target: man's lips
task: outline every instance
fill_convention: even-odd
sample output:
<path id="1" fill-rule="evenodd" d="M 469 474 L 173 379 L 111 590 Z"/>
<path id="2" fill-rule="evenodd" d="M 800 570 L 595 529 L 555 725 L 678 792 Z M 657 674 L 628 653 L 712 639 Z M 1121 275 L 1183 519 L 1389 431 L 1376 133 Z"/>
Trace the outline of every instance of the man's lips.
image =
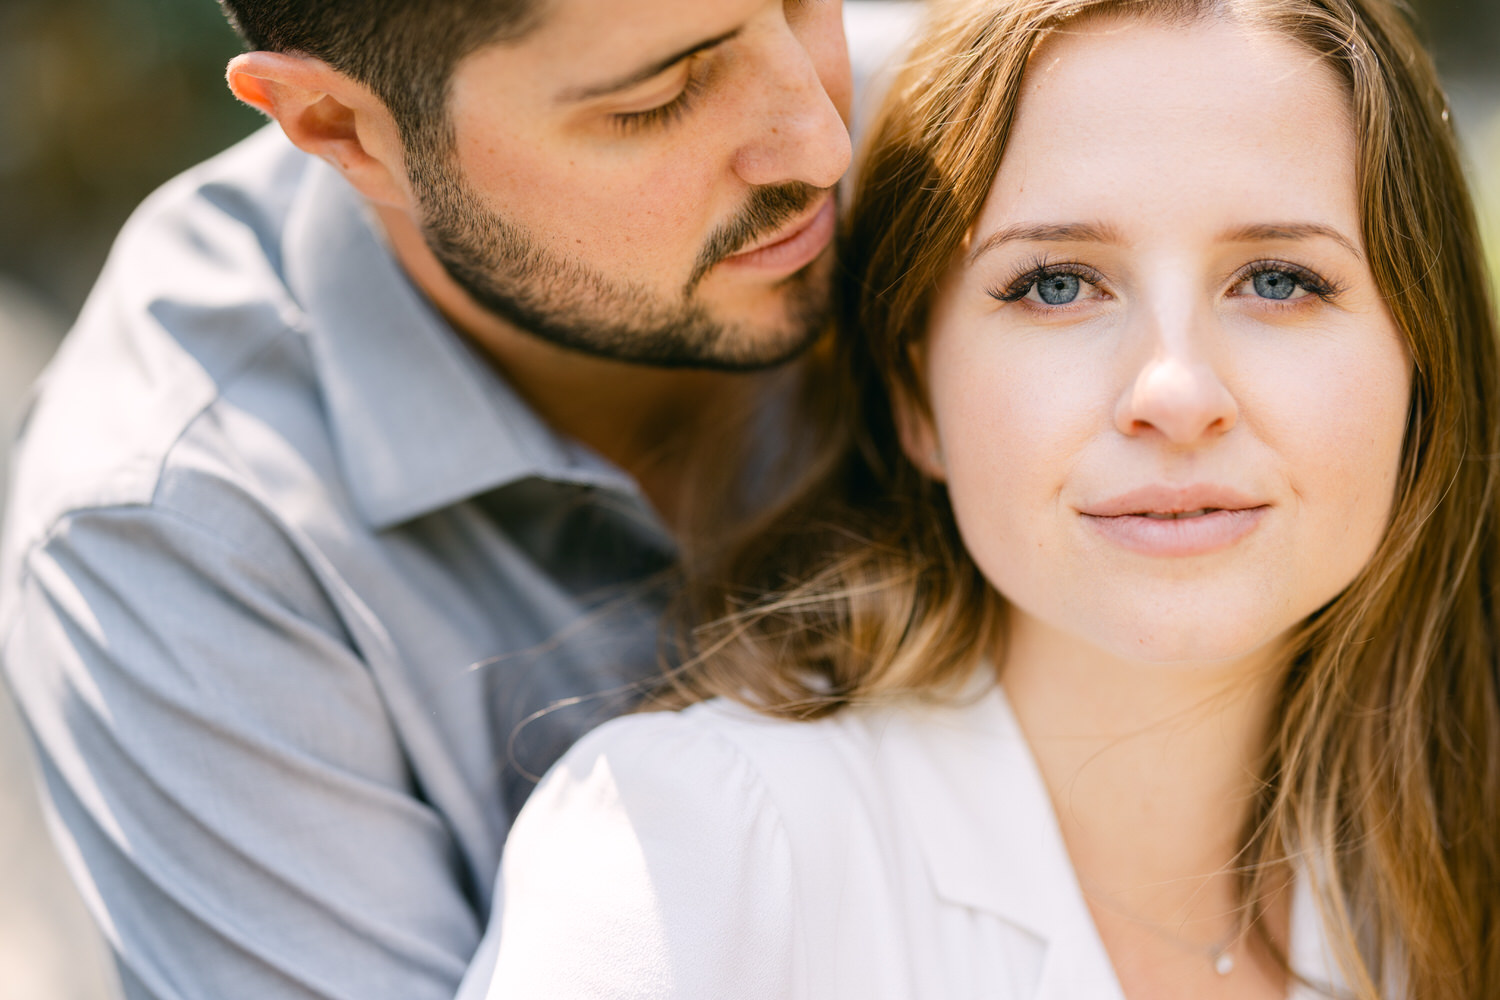
<path id="1" fill-rule="evenodd" d="M 722 263 L 738 268 L 795 271 L 815 259 L 832 239 L 835 221 L 834 200 L 831 193 L 826 195 L 810 211 L 764 239 L 756 245 L 726 258 Z"/>
<path id="2" fill-rule="evenodd" d="M 1208 484 L 1183 487 L 1149 486 L 1078 507 L 1084 521 L 1116 545 L 1141 554 L 1167 557 L 1205 554 L 1230 547 L 1258 527 L 1271 505 L 1226 486 Z"/>

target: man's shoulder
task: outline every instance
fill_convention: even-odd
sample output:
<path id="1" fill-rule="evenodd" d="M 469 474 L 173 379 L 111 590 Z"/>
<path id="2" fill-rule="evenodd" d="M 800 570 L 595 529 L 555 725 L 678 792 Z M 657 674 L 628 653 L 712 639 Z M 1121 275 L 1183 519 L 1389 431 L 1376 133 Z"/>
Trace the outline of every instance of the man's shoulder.
<path id="1" fill-rule="evenodd" d="M 228 416 L 221 404 L 231 392 L 251 402 L 226 409 L 256 411 L 255 398 L 274 399 L 280 421 L 296 421 L 317 406 L 305 346 L 297 335 L 303 320 L 281 274 L 282 231 L 307 161 L 277 133 L 265 130 L 171 181 L 144 202 L 123 229 L 79 319 L 34 390 L 17 444 L 5 535 L 5 576 L 10 576 L 16 556 L 45 537 L 61 517 L 82 510 L 154 503 L 175 460 L 188 468 L 178 482 L 233 483 L 249 470 L 236 468 L 233 443 L 257 432 L 251 421 Z M 212 439 L 224 443 L 224 453 L 208 461 Z"/>
<path id="2" fill-rule="evenodd" d="M 133 318 L 152 318 L 171 332 L 177 315 L 163 311 L 163 302 L 198 304 L 216 309 L 277 294 L 286 287 L 282 249 L 288 219 L 316 161 L 293 146 L 274 124 L 261 129 L 217 155 L 193 167 L 164 184 L 136 209 L 123 227 L 78 321 L 80 331 Z M 110 314 L 110 308 L 127 307 L 130 315 Z"/>

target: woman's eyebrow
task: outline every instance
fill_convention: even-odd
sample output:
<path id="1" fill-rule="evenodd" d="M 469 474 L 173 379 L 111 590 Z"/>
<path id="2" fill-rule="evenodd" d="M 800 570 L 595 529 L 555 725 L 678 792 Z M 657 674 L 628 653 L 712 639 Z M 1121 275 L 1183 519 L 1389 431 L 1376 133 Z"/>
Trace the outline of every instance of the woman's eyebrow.
<path id="1" fill-rule="evenodd" d="M 1334 241 L 1355 257 L 1362 258 L 1364 254 L 1355 243 L 1334 227 L 1319 223 L 1303 222 L 1284 222 L 1286 223 L 1254 224 L 1231 230 L 1221 235 L 1220 239 L 1225 242 L 1258 242 L 1303 240 L 1318 237 L 1323 237 Z"/>
<path id="2" fill-rule="evenodd" d="M 742 29 L 736 28 L 722 34 L 695 44 L 616 78 L 596 84 L 579 86 L 567 89 L 560 93 L 557 99 L 559 103 L 578 102 L 604 96 L 624 90 L 651 79 L 682 60 L 727 42 L 739 34 Z"/>
<path id="3" fill-rule="evenodd" d="M 1092 242 L 1121 245 L 1124 241 L 1116 229 L 1102 223 L 1018 223 L 996 231 L 971 250 L 967 259 L 970 264 L 986 253 L 1009 242 Z M 1303 240 L 1319 237 L 1330 239 L 1356 257 L 1362 258 L 1363 254 L 1356 243 L 1332 226 L 1311 222 L 1279 222 L 1241 226 L 1220 234 L 1219 241 L 1240 243 Z"/>
<path id="4" fill-rule="evenodd" d="M 992 234 L 971 250 L 968 256 L 968 263 L 972 263 L 984 254 L 1004 244 L 1015 242 L 1093 242 L 1119 244 L 1124 242 L 1117 230 L 1105 224 L 1081 222 L 1077 223 L 1020 223 L 1005 227 Z"/>

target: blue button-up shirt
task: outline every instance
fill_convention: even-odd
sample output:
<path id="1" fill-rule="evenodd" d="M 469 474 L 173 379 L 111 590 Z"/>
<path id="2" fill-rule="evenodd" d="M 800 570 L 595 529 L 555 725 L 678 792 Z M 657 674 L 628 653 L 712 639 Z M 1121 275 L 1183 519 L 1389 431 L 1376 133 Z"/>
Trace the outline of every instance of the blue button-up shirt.
<path id="1" fill-rule="evenodd" d="M 549 429 L 441 319 L 396 264 L 359 198 L 332 170 L 268 129 L 160 190 L 127 225 L 78 324 L 44 378 L 19 444 L 0 564 L 0 657 L 32 734 L 72 869 L 114 949 L 131 998 L 316 998 L 416 1000 L 451 997 L 484 927 L 503 834 L 534 779 L 584 729 L 625 707 L 629 682 L 654 668 L 655 625 L 674 545 L 628 475 Z"/>
<path id="2" fill-rule="evenodd" d="M 549 428 L 436 314 L 395 262 L 359 198 L 329 169 L 269 129 L 166 186 L 135 214 L 31 407 L 19 446 L 0 551 L 0 660 L 36 745 L 65 857 L 111 946 L 131 1000 L 452 1000 L 487 923 L 502 839 L 534 780 L 584 730 L 629 706 L 632 682 L 655 669 L 655 637 L 675 546 L 629 476 Z M 845 5 L 857 90 L 866 111 L 922 6 L 891 1 Z M 788 436 L 773 398 L 761 440 L 775 454 Z"/>

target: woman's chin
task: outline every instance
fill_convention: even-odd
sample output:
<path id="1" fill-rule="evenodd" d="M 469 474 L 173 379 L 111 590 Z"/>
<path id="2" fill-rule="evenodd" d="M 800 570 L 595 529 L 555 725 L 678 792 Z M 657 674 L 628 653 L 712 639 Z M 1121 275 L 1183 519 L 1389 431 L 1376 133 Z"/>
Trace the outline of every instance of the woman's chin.
<path id="1" fill-rule="evenodd" d="M 1175 628 L 1170 625 L 1143 633 L 1138 630 L 1122 635 L 1100 636 L 1096 643 L 1109 657 L 1131 663 L 1199 672 L 1239 671 L 1271 664 L 1283 642 L 1284 631 L 1268 635 L 1266 631 L 1243 629 L 1240 623 L 1222 622 L 1218 628 Z"/>
<path id="2" fill-rule="evenodd" d="M 1012 605 L 1010 649 L 1041 662 L 1068 660 L 1081 664 L 1115 661 L 1123 666 L 1137 665 L 1202 672 L 1236 671 L 1272 664 L 1295 623 L 1254 614 L 1206 615 L 1181 611 L 1165 617 L 1134 607 L 1074 616 L 1034 616 Z"/>

